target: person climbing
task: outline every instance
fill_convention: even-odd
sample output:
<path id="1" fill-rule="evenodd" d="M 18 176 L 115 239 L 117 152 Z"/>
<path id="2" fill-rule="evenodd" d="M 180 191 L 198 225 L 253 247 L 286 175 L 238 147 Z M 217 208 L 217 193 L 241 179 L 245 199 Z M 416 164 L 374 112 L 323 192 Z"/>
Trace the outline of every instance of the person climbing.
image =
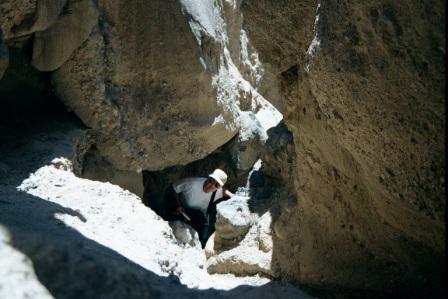
<path id="1" fill-rule="evenodd" d="M 233 193 L 223 187 L 227 180 L 227 175 L 222 169 L 216 169 L 206 177 L 192 177 L 179 180 L 170 185 L 166 191 L 163 200 L 163 211 L 161 216 L 167 221 L 171 221 L 180 220 L 192 226 L 198 233 L 202 248 L 204 248 L 208 239 L 213 232 L 214 228 L 216 205 L 220 202 L 233 196 Z"/>

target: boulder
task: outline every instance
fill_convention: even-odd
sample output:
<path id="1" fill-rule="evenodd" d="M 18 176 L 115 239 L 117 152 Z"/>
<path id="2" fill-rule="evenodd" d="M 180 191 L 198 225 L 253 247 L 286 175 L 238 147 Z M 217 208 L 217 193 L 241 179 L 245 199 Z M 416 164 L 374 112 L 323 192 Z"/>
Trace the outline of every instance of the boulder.
<path id="1" fill-rule="evenodd" d="M 222 273 L 220 274 L 231 273 L 238 276 L 255 275 L 275 276 L 275 274 L 271 267 L 272 247 L 272 239 L 270 227 L 272 219 L 270 213 L 268 212 L 257 218 L 256 216 L 253 224 L 236 247 L 225 249 L 217 247 L 217 240 L 219 224 L 217 222 L 217 229 L 211 241 L 207 243 L 206 248 L 207 264 L 206 262 L 207 271 L 211 274 Z"/>
<path id="2" fill-rule="evenodd" d="M 282 182 L 286 183 L 283 188 L 284 189 L 291 187 L 291 175 L 294 171 L 295 154 L 294 141 L 292 133 L 288 129 L 283 121 L 276 126 L 267 131 L 269 137 L 262 150 L 261 159 L 263 162 L 263 174 L 274 180 L 277 180 L 277 185 L 279 184 L 278 179 Z"/>
<path id="3" fill-rule="evenodd" d="M 247 174 L 249 166 L 258 157 L 258 144 L 254 139 L 265 139 L 265 130 L 280 121 L 281 114 L 256 91 L 256 78 L 262 72 L 252 58 L 252 68 L 242 61 L 243 50 L 255 58 L 255 51 L 246 40 L 243 48 L 234 46 L 238 41 L 229 41 L 228 36 L 240 36 L 243 24 L 230 28 L 226 27 L 227 18 L 235 19 L 241 12 L 222 3 L 216 6 L 204 2 L 206 10 L 194 2 L 184 1 L 132 1 L 98 2 L 99 22 L 94 28 L 88 40 L 77 49 L 66 63 L 54 72 L 52 77 L 56 92 L 63 102 L 80 117 L 85 124 L 96 131 L 95 147 L 99 154 L 115 168 L 128 171 L 159 170 L 175 165 L 184 165 L 207 156 L 239 133 L 241 142 L 242 154 L 233 153 L 234 159 Z M 223 5 L 232 10 L 223 12 Z"/>
<path id="4" fill-rule="evenodd" d="M 241 197 L 237 195 L 226 201 L 222 202 L 217 205 L 217 210 L 215 228 L 216 230 L 214 240 L 214 246 L 215 250 L 222 250 L 225 248 L 234 247 L 244 238 L 250 227 L 251 223 L 251 214 L 247 203 L 248 199 L 247 197 Z"/>

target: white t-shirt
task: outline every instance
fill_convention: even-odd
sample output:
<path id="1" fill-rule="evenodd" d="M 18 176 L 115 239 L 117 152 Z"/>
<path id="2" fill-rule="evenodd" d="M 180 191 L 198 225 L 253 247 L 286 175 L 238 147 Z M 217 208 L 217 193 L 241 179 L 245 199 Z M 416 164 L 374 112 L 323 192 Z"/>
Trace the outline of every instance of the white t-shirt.
<path id="1" fill-rule="evenodd" d="M 203 192 L 203 184 L 208 178 L 198 177 L 196 178 L 186 178 L 173 183 L 173 187 L 176 193 L 182 193 L 181 200 L 184 205 L 189 208 L 201 210 L 205 214 L 207 210 L 213 192 L 207 193 Z M 215 201 L 223 197 L 223 188 L 218 188 L 214 200 Z"/>

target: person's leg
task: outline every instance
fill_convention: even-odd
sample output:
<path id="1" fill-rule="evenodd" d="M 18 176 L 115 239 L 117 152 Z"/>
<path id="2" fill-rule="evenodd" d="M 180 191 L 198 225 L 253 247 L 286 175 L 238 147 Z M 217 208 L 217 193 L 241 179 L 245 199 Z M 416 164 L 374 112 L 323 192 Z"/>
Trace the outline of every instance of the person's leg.
<path id="1" fill-rule="evenodd" d="M 209 229 L 208 222 L 205 216 L 200 210 L 190 209 L 186 209 L 186 214 L 190 217 L 191 221 L 186 221 L 186 223 L 193 227 L 198 233 L 199 239 L 203 248 L 204 248 L 209 236 Z"/>

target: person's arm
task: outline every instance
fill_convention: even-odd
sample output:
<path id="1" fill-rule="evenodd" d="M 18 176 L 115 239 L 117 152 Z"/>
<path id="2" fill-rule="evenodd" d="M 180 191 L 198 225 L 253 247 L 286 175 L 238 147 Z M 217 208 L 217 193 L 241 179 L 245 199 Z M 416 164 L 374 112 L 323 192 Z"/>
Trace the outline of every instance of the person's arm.
<path id="1" fill-rule="evenodd" d="M 175 193 L 175 197 L 177 204 L 177 206 L 175 210 L 175 214 L 178 215 L 185 212 L 182 205 L 180 200 L 179 198 L 179 194 L 177 193 Z"/>
<path id="2" fill-rule="evenodd" d="M 232 198 L 230 197 L 234 196 L 234 194 L 228 190 L 227 189 L 223 189 L 223 197 L 228 198 Z"/>

